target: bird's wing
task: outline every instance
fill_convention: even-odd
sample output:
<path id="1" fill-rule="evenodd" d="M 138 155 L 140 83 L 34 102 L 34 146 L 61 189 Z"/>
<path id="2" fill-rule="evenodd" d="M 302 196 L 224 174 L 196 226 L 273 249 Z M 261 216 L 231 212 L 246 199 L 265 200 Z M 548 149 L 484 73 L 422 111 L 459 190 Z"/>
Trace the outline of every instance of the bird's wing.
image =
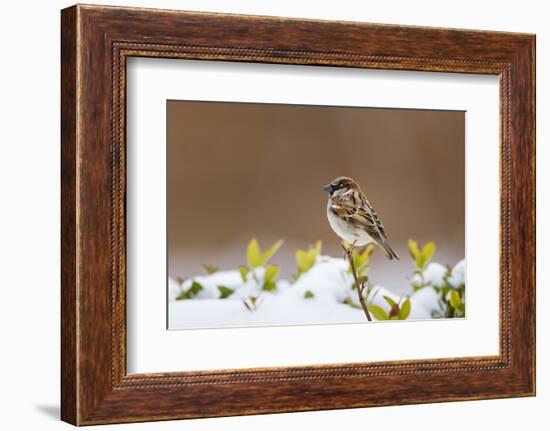
<path id="1" fill-rule="evenodd" d="M 333 196 L 330 201 L 331 209 L 338 215 L 343 218 L 348 219 L 356 214 L 358 209 L 361 204 L 361 199 L 357 192 L 353 191 L 348 191 L 342 194 Z"/>
<path id="2" fill-rule="evenodd" d="M 363 201 L 359 211 L 359 213 L 363 213 L 368 214 L 369 219 L 373 220 L 376 227 L 382 239 L 385 240 L 387 239 L 387 235 L 383 225 L 379 217 L 374 209 L 370 204 L 367 199 L 363 197 Z"/>
<path id="3" fill-rule="evenodd" d="M 387 236 L 382 223 L 375 211 L 366 198 L 358 191 L 353 190 L 332 198 L 331 201 L 331 208 L 336 214 L 363 229 L 376 241 L 384 242 Z"/>

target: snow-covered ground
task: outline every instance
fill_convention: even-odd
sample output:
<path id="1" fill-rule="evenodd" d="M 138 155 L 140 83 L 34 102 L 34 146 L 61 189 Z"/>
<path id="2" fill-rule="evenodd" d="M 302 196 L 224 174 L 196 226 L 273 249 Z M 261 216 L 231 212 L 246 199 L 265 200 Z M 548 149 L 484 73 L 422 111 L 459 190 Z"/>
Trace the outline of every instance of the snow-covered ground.
<path id="1" fill-rule="evenodd" d="M 357 307 L 358 301 L 356 291 L 351 289 L 353 279 L 345 259 L 319 256 L 314 266 L 293 282 L 286 280 L 278 280 L 276 289 L 272 291 L 261 290 L 265 268 L 259 267 L 249 272 L 244 282 L 239 271 L 219 271 L 213 274 L 197 276 L 185 281 L 181 286 L 174 280 L 169 279 L 169 329 L 181 329 L 235 327 L 365 322 L 366 318 L 362 310 Z M 432 311 L 438 308 L 436 291 L 430 287 L 423 288 L 414 293 L 410 287 L 411 312 L 407 319 L 432 319 Z M 369 302 L 386 310 L 390 308 L 384 295 L 398 302 L 400 297 L 384 287 L 374 285 L 369 296 Z M 436 286 L 442 285 L 447 268 L 437 263 L 430 263 L 424 273 L 424 281 Z M 450 279 L 457 283 L 464 283 L 464 260 L 453 268 Z M 191 299 L 176 300 L 177 296 L 191 287 L 194 280 L 202 287 Z M 222 291 L 219 286 L 233 290 L 230 295 L 221 299 Z M 250 297 L 257 298 L 255 308 L 250 302 Z M 248 308 L 244 302 L 248 302 Z"/>

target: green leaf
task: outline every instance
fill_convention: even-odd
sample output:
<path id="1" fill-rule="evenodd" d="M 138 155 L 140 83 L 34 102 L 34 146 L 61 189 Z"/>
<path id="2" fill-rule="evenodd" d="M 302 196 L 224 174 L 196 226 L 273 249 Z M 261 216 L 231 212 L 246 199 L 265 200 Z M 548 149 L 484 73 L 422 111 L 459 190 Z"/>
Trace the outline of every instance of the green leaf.
<path id="1" fill-rule="evenodd" d="M 273 282 L 277 276 L 280 270 L 280 267 L 276 265 L 270 265 L 272 264 L 268 265 L 267 266 L 265 271 L 264 280 L 267 282 Z"/>
<path id="2" fill-rule="evenodd" d="M 202 265 L 202 266 L 206 274 L 208 274 L 208 275 L 216 273 L 219 269 L 220 268 L 211 265 L 205 264 Z"/>
<path id="3" fill-rule="evenodd" d="M 272 281 L 267 281 L 267 279 L 264 283 L 263 288 L 263 290 L 268 291 L 272 291 L 276 289 L 276 283 Z"/>
<path id="4" fill-rule="evenodd" d="M 378 320 L 389 320 L 389 317 L 385 310 L 378 306 L 373 304 L 372 304 L 367 307 L 372 316 Z"/>
<path id="5" fill-rule="evenodd" d="M 318 256 L 316 249 L 312 249 L 308 251 L 307 256 L 307 267 L 306 271 L 312 268 L 314 265 L 317 259 L 317 255 Z"/>
<path id="6" fill-rule="evenodd" d="M 304 298 L 309 299 L 314 297 L 313 291 L 312 293 L 310 290 L 306 290 L 304 294 Z"/>
<path id="7" fill-rule="evenodd" d="M 418 243 L 414 240 L 409 238 L 408 243 L 408 248 L 412 258 L 417 262 L 418 258 L 421 254 L 420 249 L 419 251 Z"/>
<path id="8" fill-rule="evenodd" d="M 262 263 L 260 264 L 266 264 L 270 259 L 279 249 L 283 244 L 285 242 L 282 240 L 278 240 L 270 247 L 266 250 L 264 252 L 262 256 Z"/>
<path id="9" fill-rule="evenodd" d="M 263 259 L 258 242 L 254 237 L 249 242 L 247 248 L 247 259 L 248 263 L 251 268 L 255 268 L 263 264 Z"/>
<path id="10" fill-rule="evenodd" d="M 395 301 L 391 298 L 387 296 L 383 296 L 383 297 L 390 306 L 392 307 L 396 305 L 397 305 Z"/>
<path id="11" fill-rule="evenodd" d="M 370 243 L 363 249 L 363 250 L 361 254 L 365 262 L 366 264 L 373 253 L 375 248 L 374 244 Z"/>
<path id="12" fill-rule="evenodd" d="M 436 250 L 436 244 L 432 241 L 430 241 L 424 246 L 422 251 L 422 255 L 424 262 L 424 264 L 428 262 L 432 257 Z"/>
<path id="13" fill-rule="evenodd" d="M 356 269 L 359 274 L 364 267 L 366 263 L 364 258 L 361 254 L 357 253 L 356 255 L 354 252 L 353 258 L 355 266 Z"/>
<path id="14" fill-rule="evenodd" d="M 246 279 L 249 272 L 249 269 L 245 266 L 241 266 L 243 265 L 239 266 L 239 271 L 243 282 L 246 282 Z"/>
<path id="15" fill-rule="evenodd" d="M 194 296 L 200 292 L 202 289 L 203 291 L 203 286 L 199 283 L 195 281 L 193 281 L 192 285 L 189 290 L 189 291 L 193 297 Z"/>
<path id="16" fill-rule="evenodd" d="M 403 320 L 407 319 L 410 313 L 411 307 L 411 303 L 409 298 L 408 297 L 403 303 L 400 308 L 399 315 L 398 314 L 399 320 Z"/>
<path id="17" fill-rule="evenodd" d="M 374 249 L 371 243 L 363 249 L 360 253 L 357 248 L 354 248 L 352 252 L 352 257 L 354 265 L 358 275 L 364 275 L 367 270 L 367 265 L 370 257 Z M 352 273 L 351 265 L 348 265 L 348 272 Z"/>
<path id="18" fill-rule="evenodd" d="M 450 292 L 450 303 L 452 307 L 456 309 L 460 307 L 461 301 L 460 295 L 456 291 L 452 290 Z"/>
<path id="19" fill-rule="evenodd" d="M 316 253 L 316 257 L 320 255 L 321 255 L 322 249 L 322 242 L 323 241 L 319 240 L 315 242 L 314 249 Z"/>
<path id="20" fill-rule="evenodd" d="M 203 290 L 203 286 L 197 282 L 193 280 L 191 287 L 188 289 L 180 293 L 176 298 L 176 300 L 179 300 L 190 299 L 195 296 L 202 290 Z"/>
<path id="21" fill-rule="evenodd" d="M 308 249 L 307 256 L 309 267 L 308 269 L 310 269 L 315 263 L 317 259 L 318 253 L 316 249 L 313 248 L 309 250 Z"/>
<path id="22" fill-rule="evenodd" d="M 417 268 L 423 269 L 428 261 L 432 258 L 435 252 L 436 248 L 436 244 L 432 241 L 429 242 L 420 250 L 419 244 L 415 240 L 409 239 L 408 244 L 409 251 L 412 257 L 415 261 Z"/>
<path id="23" fill-rule="evenodd" d="M 298 271 L 298 275 L 306 272 L 313 267 L 317 259 L 321 252 L 322 243 L 319 239 L 314 246 L 311 246 L 307 251 L 301 249 L 297 250 L 295 255 Z"/>
<path id="24" fill-rule="evenodd" d="M 309 264 L 308 253 L 304 250 L 300 249 L 296 251 L 295 257 L 298 270 L 299 273 L 303 273 L 307 271 L 309 268 Z"/>
<path id="25" fill-rule="evenodd" d="M 221 286 L 217 286 L 218 289 L 220 293 L 220 299 L 224 299 L 228 297 L 232 294 L 234 293 L 234 289 L 232 289 L 228 287 L 220 285 Z"/>

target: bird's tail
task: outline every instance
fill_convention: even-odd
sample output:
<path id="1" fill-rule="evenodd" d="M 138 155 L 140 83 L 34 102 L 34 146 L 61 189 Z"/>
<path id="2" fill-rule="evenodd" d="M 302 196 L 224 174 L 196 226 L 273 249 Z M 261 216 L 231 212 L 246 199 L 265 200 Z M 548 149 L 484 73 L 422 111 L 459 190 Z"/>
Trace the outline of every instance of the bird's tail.
<path id="1" fill-rule="evenodd" d="M 381 244 L 383 248 L 385 253 L 389 260 L 393 260 L 394 259 L 399 260 L 399 256 L 396 253 L 387 242 L 385 242 Z"/>

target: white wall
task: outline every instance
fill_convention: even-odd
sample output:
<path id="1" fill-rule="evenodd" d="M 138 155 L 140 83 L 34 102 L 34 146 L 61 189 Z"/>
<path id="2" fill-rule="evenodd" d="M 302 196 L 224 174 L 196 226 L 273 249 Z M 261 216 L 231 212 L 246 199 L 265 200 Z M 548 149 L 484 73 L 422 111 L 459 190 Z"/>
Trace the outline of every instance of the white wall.
<path id="1" fill-rule="evenodd" d="M 4 429 L 70 429 L 58 420 L 59 378 L 59 52 L 59 9 L 68 6 L 70 2 L 51 0 L 46 2 L 33 1 L 3 2 L 0 30 L 2 37 L 2 62 L 0 66 L 0 176 L 1 180 L 0 243 L 0 312 L 2 341 L 0 393 L 2 405 L 0 423 Z M 538 220 L 548 219 L 550 194 L 542 194 L 542 186 L 550 183 L 550 170 L 541 168 L 550 162 L 550 154 L 547 145 L 549 126 L 543 119 L 550 116 L 549 70 L 550 32 L 545 2 L 526 0 L 519 2 L 466 0 L 451 3 L 439 1 L 396 1 L 374 2 L 340 0 L 320 2 L 289 0 L 240 1 L 236 0 L 142 1 L 136 0 L 112 2 L 104 0 L 100 3 L 138 6 L 360 21 L 528 32 L 537 33 L 537 58 L 538 166 Z M 258 428 L 273 430 L 286 428 L 327 430 L 337 428 L 432 430 L 465 430 L 488 426 L 502 431 L 520 429 L 546 419 L 543 408 L 549 404 L 550 378 L 547 368 L 549 348 L 548 336 L 549 318 L 541 312 L 548 296 L 542 289 L 549 284 L 549 273 L 541 263 L 550 259 L 548 245 L 550 235 L 547 225 L 540 223 L 538 230 L 539 265 L 538 278 L 538 397 L 534 398 L 366 409 L 215 419 L 106 427 L 110 429 L 250 430 Z"/>

